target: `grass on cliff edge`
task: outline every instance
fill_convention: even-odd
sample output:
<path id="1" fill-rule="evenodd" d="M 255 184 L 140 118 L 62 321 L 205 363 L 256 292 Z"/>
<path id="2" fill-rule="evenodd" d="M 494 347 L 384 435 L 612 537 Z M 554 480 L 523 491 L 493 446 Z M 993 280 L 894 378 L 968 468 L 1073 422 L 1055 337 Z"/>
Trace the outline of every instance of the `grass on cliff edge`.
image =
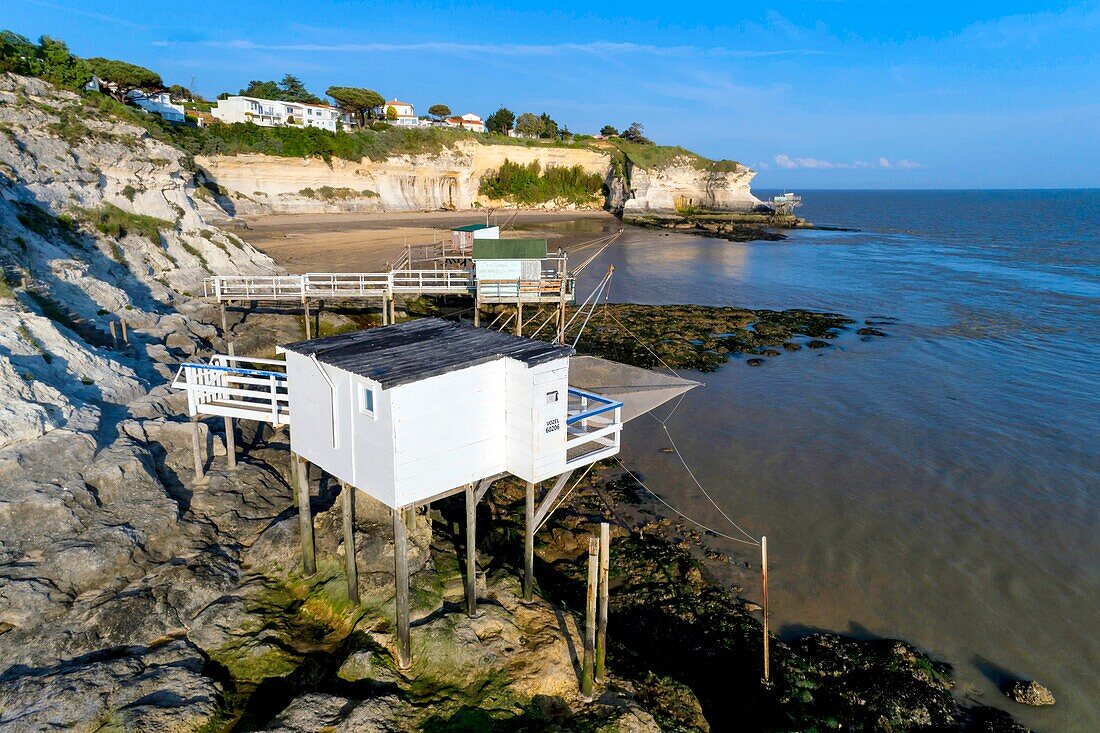
<path id="1" fill-rule="evenodd" d="M 648 170 L 660 170 L 676 164 L 686 164 L 698 170 L 715 173 L 736 172 L 742 165 L 735 160 L 711 160 L 679 146 L 650 145 L 633 143 L 613 137 L 610 141 L 624 158 L 636 166 Z"/>

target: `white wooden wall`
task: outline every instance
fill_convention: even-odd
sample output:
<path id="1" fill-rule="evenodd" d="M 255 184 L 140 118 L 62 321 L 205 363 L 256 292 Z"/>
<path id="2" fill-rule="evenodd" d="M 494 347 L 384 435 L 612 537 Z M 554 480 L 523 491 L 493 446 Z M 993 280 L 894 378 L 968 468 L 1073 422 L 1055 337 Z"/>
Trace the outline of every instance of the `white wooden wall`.
<path id="1" fill-rule="evenodd" d="M 399 505 L 411 503 L 506 470 L 505 435 L 505 364 L 512 360 L 498 359 L 493 361 L 396 387 L 391 390 L 395 444 L 396 498 Z"/>
<path id="2" fill-rule="evenodd" d="M 331 366 L 320 365 L 335 385 L 335 397 L 311 358 L 288 352 L 286 358 L 290 397 L 292 449 L 322 469 L 392 507 L 416 503 L 471 482 L 506 471 L 528 481 L 540 481 L 565 472 L 568 358 L 530 368 L 513 359 L 500 359 L 386 390 L 363 378 Z M 360 411 L 358 389 L 360 383 L 375 387 L 374 418 Z M 547 393 L 557 391 L 557 401 L 547 403 Z M 336 446 L 332 445 L 333 425 L 336 430 Z"/>
<path id="3" fill-rule="evenodd" d="M 568 376 L 568 359 L 564 358 L 530 368 L 518 361 L 506 360 L 507 427 L 507 442 L 508 472 L 528 481 L 539 481 L 565 472 L 565 454 Z M 547 393 L 557 391 L 557 402 L 547 403 Z"/>

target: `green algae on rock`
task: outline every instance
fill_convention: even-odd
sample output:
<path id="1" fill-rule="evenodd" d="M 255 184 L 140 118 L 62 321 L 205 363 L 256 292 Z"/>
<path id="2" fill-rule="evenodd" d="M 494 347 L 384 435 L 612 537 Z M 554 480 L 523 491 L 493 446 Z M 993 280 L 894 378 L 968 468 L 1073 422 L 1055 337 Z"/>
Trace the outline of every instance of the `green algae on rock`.
<path id="1" fill-rule="evenodd" d="M 791 338 L 804 337 L 816 340 L 834 337 L 856 321 L 842 315 L 798 309 L 779 311 L 693 305 L 658 305 L 608 304 L 598 306 L 578 342 L 578 351 L 646 368 L 665 366 L 675 369 L 692 369 L 705 372 L 714 371 L 731 357 L 745 352 L 775 357 L 779 352 L 772 347 L 798 350 Z M 531 333 L 538 324 L 530 324 Z"/>

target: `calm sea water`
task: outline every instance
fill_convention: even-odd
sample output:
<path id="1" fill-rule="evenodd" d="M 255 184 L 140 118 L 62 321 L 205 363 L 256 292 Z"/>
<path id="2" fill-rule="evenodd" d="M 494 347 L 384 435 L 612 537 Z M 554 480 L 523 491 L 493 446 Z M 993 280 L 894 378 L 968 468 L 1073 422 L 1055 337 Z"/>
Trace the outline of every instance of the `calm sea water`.
<path id="1" fill-rule="evenodd" d="M 784 242 L 735 243 L 633 229 L 588 270 L 588 280 L 615 263 L 613 301 L 826 309 L 862 319 L 885 316 L 899 319 L 884 339 L 840 338 L 833 349 L 781 355 L 756 369 L 736 361 L 704 379 L 673 415 L 668 427 L 701 481 L 751 532 L 769 535 L 773 608 L 780 631 L 792 635 L 812 628 L 906 638 L 956 667 L 960 696 L 1003 707 L 1040 731 L 1100 730 L 1100 370 L 1096 358 L 1100 323 L 1100 191 L 993 192 L 806 192 L 801 214 L 817 223 L 856 227 L 860 232 L 801 231 Z M 675 456 L 658 451 L 667 444 L 655 420 L 628 425 L 623 457 L 672 502 L 711 527 L 723 528 L 723 520 L 691 483 Z M 1051 687 L 1059 703 L 1038 711 L 1009 703 L 996 689 L 1004 676 L 1035 678 Z M 728 578 L 754 593 L 754 575 L 731 570 Z M 744 560 L 756 559 L 732 543 L 727 549 Z"/>

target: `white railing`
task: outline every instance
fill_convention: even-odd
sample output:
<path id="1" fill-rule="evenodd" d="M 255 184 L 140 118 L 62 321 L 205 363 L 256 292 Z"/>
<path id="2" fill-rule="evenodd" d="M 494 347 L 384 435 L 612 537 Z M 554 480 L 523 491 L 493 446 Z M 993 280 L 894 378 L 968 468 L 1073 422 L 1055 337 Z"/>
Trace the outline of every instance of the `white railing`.
<path id="1" fill-rule="evenodd" d="M 566 426 L 567 432 L 566 446 L 567 456 L 566 465 L 571 468 L 590 464 L 598 460 L 615 455 L 619 452 L 622 427 L 621 412 L 623 403 L 583 390 L 572 387 L 568 388 L 568 402 Z"/>
<path id="2" fill-rule="evenodd" d="M 306 298 L 378 298 L 396 293 L 421 294 L 456 294 L 473 293 L 475 286 L 473 274 L 470 270 L 395 270 L 387 273 L 309 273 L 302 275 L 278 276 L 215 276 L 204 279 L 204 295 L 220 302 L 230 300 L 302 300 Z"/>
<path id="3" fill-rule="evenodd" d="M 171 386 L 186 391 L 188 400 L 188 412 L 190 416 L 215 415 L 255 420 L 279 425 L 288 424 L 290 420 L 289 399 L 284 363 L 278 360 L 216 355 L 207 363 L 185 363 L 180 366 Z"/>
<path id="4" fill-rule="evenodd" d="M 318 298 L 325 297 L 349 298 L 366 297 L 380 297 L 391 292 L 390 273 L 309 273 L 301 276 L 305 296 Z"/>
<path id="5" fill-rule="evenodd" d="M 425 293 L 472 293 L 475 288 L 475 280 L 472 272 L 467 270 L 407 270 L 390 272 L 392 292 Z"/>

